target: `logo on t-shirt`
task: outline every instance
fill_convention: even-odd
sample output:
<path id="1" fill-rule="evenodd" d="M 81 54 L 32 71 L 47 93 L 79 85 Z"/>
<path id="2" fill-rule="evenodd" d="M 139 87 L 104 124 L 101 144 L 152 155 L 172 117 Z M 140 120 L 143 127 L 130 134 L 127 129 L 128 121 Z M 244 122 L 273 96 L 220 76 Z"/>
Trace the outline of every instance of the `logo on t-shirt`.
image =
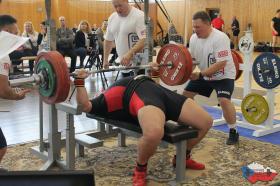
<path id="1" fill-rule="evenodd" d="M 214 64 L 216 63 L 216 59 L 213 54 L 214 53 L 209 53 L 208 58 L 208 67 L 209 67 Z M 218 71 L 211 76 L 213 77 L 210 77 L 210 79 L 214 77 L 218 77 L 224 74 L 224 69 L 222 69 Z"/>
<path id="2" fill-rule="evenodd" d="M 220 58 L 228 56 L 228 52 L 229 51 L 226 50 L 218 52 L 218 58 Z"/>
<path id="3" fill-rule="evenodd" d="M 139 40 L 139 38 L 137 34 L 135 33 L 131 33 L 129 34 L 128 35 L 128 43 L 129 49 L 133 47 Z"/>
<path id="4" fill-rule="evenodd" d="M 10 66 L 10 64 L 9 63 L 5 63 L 3 64 L 4 70 L 9 70 Z"/>
<path id="5" fill-rule="evenodd" d="M 216 63 L 216 60 L 213 54 L 214 53 L 209 53 L 208 58 L 208 67 L 212 66 L 211 65 Z"/>

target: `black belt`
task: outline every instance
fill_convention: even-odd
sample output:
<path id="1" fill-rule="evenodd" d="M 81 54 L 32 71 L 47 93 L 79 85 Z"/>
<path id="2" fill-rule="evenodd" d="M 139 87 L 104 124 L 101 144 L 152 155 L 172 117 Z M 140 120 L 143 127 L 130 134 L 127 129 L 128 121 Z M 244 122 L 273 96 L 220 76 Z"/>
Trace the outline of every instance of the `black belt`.
<path id="1" fill-rule="evenodd" d="M 125 111 L 129 113 L 129 104 L 132 96 L 135 91 L 136 88 L 143 82 L 148 80 L 154 82 L 150 77 L 143 75 L 139 75 L 135 77 L 129 81 L 123 95 L 123 104 Z"/>

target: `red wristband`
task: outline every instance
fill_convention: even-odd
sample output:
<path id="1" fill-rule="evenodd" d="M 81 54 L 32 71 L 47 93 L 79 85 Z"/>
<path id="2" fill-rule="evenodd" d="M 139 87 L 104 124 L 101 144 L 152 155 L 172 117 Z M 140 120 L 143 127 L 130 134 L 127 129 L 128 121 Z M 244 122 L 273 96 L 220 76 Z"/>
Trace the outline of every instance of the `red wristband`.
<path id="1" fill-rule="evenodd" d="M 84 79 L 82 78 L 75 78 L 74 83 L 75 86 L 78 87 L 84 87 L 85 83 Z"/>

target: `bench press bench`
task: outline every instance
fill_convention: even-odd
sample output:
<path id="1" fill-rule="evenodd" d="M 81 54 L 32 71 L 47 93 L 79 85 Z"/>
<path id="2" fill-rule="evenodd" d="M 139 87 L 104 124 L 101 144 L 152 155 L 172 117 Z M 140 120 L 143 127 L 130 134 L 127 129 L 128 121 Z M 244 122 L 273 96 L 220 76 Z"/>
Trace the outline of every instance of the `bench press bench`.
<path id="1" fill-rule="evenodd" d="M 198 132 L 197 129 L 194 129 L 184 125 L 180 125 L 175 122 L 169 121 L 167 121 L 165 125 L 164 131 L 163 141 L 167 142 L 176 146 L 176 181 L 177 183 L 181 183 L 186 181 L 185 174 L 185 167 L 186 147 L 186 143 L 188 139 L 196 138 L 198 136 Z M 134 133 L 141 134 L 142 132 L 141 127 L 138 125 L 132 124 L 128 122 L 120 121 L 109 119 L 104 118 L 93 114 L 87 114 L 88 119 L 89 118 L 94 119 L 102 123 L 105 123 L 111 126 L 120 128 L 120 129 L 130 133 L 132 132 Z"/>

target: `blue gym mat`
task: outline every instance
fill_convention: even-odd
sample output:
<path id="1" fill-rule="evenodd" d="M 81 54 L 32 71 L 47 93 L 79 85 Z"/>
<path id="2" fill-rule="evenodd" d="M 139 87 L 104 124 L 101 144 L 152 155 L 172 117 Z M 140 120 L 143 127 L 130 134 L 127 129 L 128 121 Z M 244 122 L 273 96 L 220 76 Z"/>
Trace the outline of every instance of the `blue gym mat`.
<path id="1" fill-rule="evenodd" d="M 260 137 L 256 137 L 252 136 L 252 133 L 255 131 L 246 128 L 238 127 L 237 129 L 240 135 L 241 136 L 253 139 L 270 143 L 277 145 L 280 145 L 280 132 L 275 132 L 277 133 L 270 134 Z M 218 119 L 221 118 L 222 114 L 222 112 L 220 109 L 207 106 L 204 106 L 204 107 L 207 111 L 214 119 Z M 214 125 L 213 129 L 225 132 L 226 133 L 228 133 L 228 129 L 229 131 L 227 124 L 223 124 L 225 125 L 215 126 Z M 242 118 L 242 114 L 241 113 L 237 113 L 237 115 L 241 118 Z M 280 121 L 275 121 L 275 123 L 279 123 Z"/>

